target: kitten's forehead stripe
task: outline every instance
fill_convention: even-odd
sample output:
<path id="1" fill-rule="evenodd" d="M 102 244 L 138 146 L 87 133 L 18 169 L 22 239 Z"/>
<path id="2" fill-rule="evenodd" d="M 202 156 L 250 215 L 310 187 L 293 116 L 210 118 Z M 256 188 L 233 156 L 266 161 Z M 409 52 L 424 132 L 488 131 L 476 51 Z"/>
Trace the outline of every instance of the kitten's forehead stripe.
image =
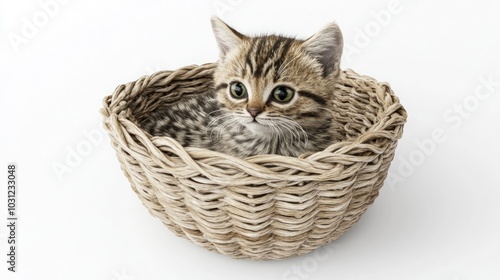
<path id="1" fill-rule="evenodd" d="M 255 77 L 261 77 L 262 75 L 263 68 L 268 61 L 272 60 L 272 55 L 275 50 L 274 49 L 274 45 L 273 47 L 269 47 L 269 40 L 262 38 L 260 38 L 260 42 L 262 42 L 257 49 L 255 54 L 256 66 L 257 64 L 254 74 Z M 267 42 L 267 47 L 266 45 Z"/>
<path id="2" fill-rule="evenodd" d="M 279 80 L 280 78 L 281 73 L 280 72 L 281 66 L 283 65 L 285 58 L 286 55 L 290 48 L 292 44 L 292 40 L 290 39 L 286 39 L 281 49 L 279 58 L 274 62 L 274 70 L 275 68 L 274 80 L 275 82 Z"/>
<path id="3" fill-rule="evenodd" d="M 254 47 L 250 53 L 250 61 L 254 61 L 255 62 L 255 66 L 251 71 L 252 75 L 256 77 L 260 77 L 261 67 L 261 57 L 264 51 L 264 46 L 266 42 L 267 41 L 263 38 L 258 38 L 254 41 L 252 45 L 255 45 L 255 49 Z"/>
<path id="4" fill-rule="evenodd" d="M 279 36 L 273 37 L 259 37 L 255 38 L 251 41 L 245 57 L 245 66 L 242 71 L 247 74 L 246 68 L 249 67 L 249 74 L 256 78 L 267 76 L 270 73 L 271 67 L 275 67 L 275 76 L 279 76 L 279 72 L 282 65 L 289 50 L 293 43 L 292 39 Z M 276 82 L 280 77 L 275 77 Z"/>
<path id="5" fill-rule="evenodd" d="M 251 44 L 246 56 L 245 61 L 245 65 L 244 72 L 247 64 L 250 68 L 250 73 L 253 73 L 253 67 L 254 69 L 252 62 L 252 58 L 253 50 L 255 46 L 255 43 Z"/>
<path id="6" fill-rule="evenodd" d="M 272 66 L 272 64 L 268 64 L 265 70 L 264 71 L 263 75 L 264 77 L 268 75 L 270 70 Z"/>

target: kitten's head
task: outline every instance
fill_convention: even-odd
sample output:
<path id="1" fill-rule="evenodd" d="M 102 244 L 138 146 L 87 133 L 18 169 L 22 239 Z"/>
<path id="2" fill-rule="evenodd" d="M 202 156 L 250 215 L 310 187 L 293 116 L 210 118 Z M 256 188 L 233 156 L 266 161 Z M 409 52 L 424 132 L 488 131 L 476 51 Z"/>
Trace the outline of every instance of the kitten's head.
<path id="1" fill-rule="evenodd" d="M 272 35 L 268 36 L 249 37 L 241 34 L 217 18 L 212 17 L 212 26 L 220 51 L 220 57 L 214 77 L 218 101 L 232 113 L 239 123 L 257 134 L 266 135 L 270 132 L 277 131 L 293 133 L 299 131 L 314 131 L 320 128 L 326 129 L 325 122 L 331 122 L 331 95 L 333 94 L 336 80 L 340 71 L 339 66 L 343 45 L 342 35 L 338 26 L 333 23 L 327 25 L 314 35 L 306 40 L 301 40 Z"/>

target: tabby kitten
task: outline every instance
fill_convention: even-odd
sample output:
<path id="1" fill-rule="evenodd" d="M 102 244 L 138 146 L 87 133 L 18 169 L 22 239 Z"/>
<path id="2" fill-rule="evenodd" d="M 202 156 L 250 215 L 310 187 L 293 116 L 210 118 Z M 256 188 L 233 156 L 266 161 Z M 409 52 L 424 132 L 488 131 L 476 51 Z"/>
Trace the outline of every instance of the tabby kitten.
<path id="1" fill-rule="evenodd" d="M 214 16 L 211 21 L 216 40 L 220 51 L 220 57 L 214 75 L 214 86 L 213 91 L 188 97 L 172 105 L 165 106 L 153 113 L 141 124 L 152 136 L 170 136 L 184 146 L 200 147 L 239 157 L 245 157 L 261 154 L 275 154 L 289 156 L 298 156 L 303 153 L 319 151 L 331 145 L 335 138 L 332 115 L 332 98 L 340 71 L 339 66 L 343 45 L 342 33 L 335 23 L 329 24 L 307 40 L 301 40 L 274 35 L 250 37 L 241 34 Z"/>

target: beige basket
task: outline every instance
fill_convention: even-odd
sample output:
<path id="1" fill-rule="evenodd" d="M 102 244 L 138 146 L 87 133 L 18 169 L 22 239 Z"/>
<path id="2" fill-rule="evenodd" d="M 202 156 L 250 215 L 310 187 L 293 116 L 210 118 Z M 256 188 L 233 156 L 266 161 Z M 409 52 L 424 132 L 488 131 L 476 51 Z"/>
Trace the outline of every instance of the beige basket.
<path id="1" fill-rule="evenodd" d="M 388 85 L 349 70 L 343 71 L 332 110 L 339 127 L 337 134 L 340 140 L 321 152 L 302 156 L 298 158 L 274 155 L 262 155 L 241 159 L 204 149 L 184 147 L 170 137 L 151 137 L 136 124 L 164 102 L 174 102 L 186 94 L 203 94 L 211 89 L 214 63 L 199 66 L 191 66 L 172 71 L 162 71 L 118 87 L 112 95 L 104 98 L 103 121 L 123 170 L 133 189 L 153 216 L 158 217 L 170 230 L 202 247 L 236 258 L 265 259 L 280 259 L 304 254 L 338 238 L 356 222 L 376 197 L 385 179 L 407 116 L 406 112 Z"/>

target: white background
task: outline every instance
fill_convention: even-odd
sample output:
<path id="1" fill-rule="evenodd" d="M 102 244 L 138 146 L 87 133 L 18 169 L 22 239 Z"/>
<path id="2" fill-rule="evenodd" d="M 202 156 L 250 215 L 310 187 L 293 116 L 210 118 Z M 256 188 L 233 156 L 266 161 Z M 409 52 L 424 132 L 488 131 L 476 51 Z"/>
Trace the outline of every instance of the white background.
<path id="1" fill-rule="evenodd" d="M 1 182 L 6 183 L 7 162 L 18 163 L 18 273 L 7 272 L 6 187 L 0 195 L 0 279 L 277 279 L 425 279 L 434 280 L 500 279 L 500 52 L 500 1 L 411 1 L 407 0 L 349 1 L 272 1 L 227 0 L 207 1 L 61 1 L 43 8 L 50 0 L 24 1 L 0 1 L 0 122 Z M 101 118 L 98 112 L 103 97 L 112 93 L 116 86 L 160 70 L 215 61 L 219 56 L 208 19 L 215 13 L 245 34 L 276 33 L 306 38 L 330 21 L 336 21 L 344 32 L 345 48 L 342 66 L 390 83 L 410 115 L 388 178 L 378 198 L 358 223 L 340 239 L 312 254 L 281 261 L 259 261 L 237 260 L 207 251 L 171 233 L 142 206 L 121 171 L 107 136 L 100 129 Z"/>

